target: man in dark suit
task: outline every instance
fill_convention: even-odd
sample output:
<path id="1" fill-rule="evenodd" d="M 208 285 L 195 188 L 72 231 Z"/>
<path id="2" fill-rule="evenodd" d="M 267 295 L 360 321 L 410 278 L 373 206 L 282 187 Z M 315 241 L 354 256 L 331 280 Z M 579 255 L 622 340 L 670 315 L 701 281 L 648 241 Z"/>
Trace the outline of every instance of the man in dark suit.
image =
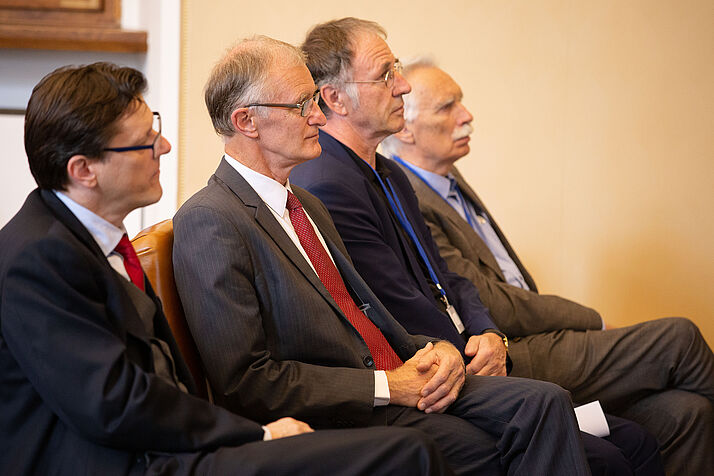
<path id="1" fill-rule="evenodd" d="M 392 315 L 410 332 L 437 336 L 451 341 L 465 355 L 467 373 L 479 375 L 506 375 L 506 341 L 480 300 L 478 292 L 471 282 L 451 271 L 441 257 L 422 218 L 411 186 L 397 165 L 376 153 L 377 146 L 382 139 L 401 129 L 404 123 L 402 95 L 410 92 L 409 84 L 399 72 L 399 64 L 384 40 L 385 32 L 375 23 L 348 18 L 319 25 L 308 34 L 303 47 L 309 67 L 320 89 L 322 106 L 327 115 L 327 122 L 320 131 L 321 157 L 294 168 L 291 180 L 314 194 L 325 203 L 358 271 Z M 593 471 L 598 474 L 650 474 L 661 471 L 656 441 L 637 424 L 610 416 L 611 435 L 609 443 L 591 435 L 583 435 Z M 631 451 L 631 441 L 646 441 L 638 451 Z"/>
<path id="2" fill-rule="evenodd" d="M 406 127 L 382 142 L 383 150 L 401 164 L 417 195 L 421 211 L 443 258 L 451 269 L 472 281 L 497 324 L 510 338 L 509 353 L 513 361 L 512 375 L 550 381 L 569 389 L 577 402 L 599 399 L 607 411 L 638 421 L 656 436 L 662 448 L 668 472 L 672 474 L 702 474 L 714 467 L 714 413 L 711 406 L 714 395 L 714 356 L 694 324 L 682 318 L 661 319 L 619 329 L 605 330 L 600 316 L 595 310 L 558 296 L 539 294 L 534 281 L 477 195 L 452 165 L 468 153 L 472 116 L 462 103 L 462 93 L 457 83 L 446 73 L 426 59 L 405 67 L 404 73 L 413 90 L 405 100 Z"/>
<path id="3" fill-rule="evenodd" d="M 305 423 L 287 417 L 262 426 L 191 395 L 194 385 L 155 296 L 121 224 L 129 211 L 158 201 L 162 192 L 158 177 L 160 156 L 170 151 L 170 144 L 161 136 L 160 115 L 151 112 L 142 98 L 146 78 L 137 70 L 105 63 L 62 68 L 48 75 L 35 87 L 26 110 L 25 145 L 31 170 L 40 188 L 30 194 L 20 211 L 0 232 L 0 474 L 120 475 L 125 474 L 392 474 L 404 470 L 421 474 L 451 474 L 432 442 L 417 431 L 397 428 L 315 432 Z"/>
<path id="4" fill-rule="evenodd" d="M 298 48 L 262 36 L 239 43 L 214 68 L 205 87 L 206 103 L 215 129 L 225 143 L 225 155 L 208 184 L 183 205 L 174 218 L 174 263 L 179 294 L 217 401 L 231 410 L 251 413 L 261 422 L 290 414 L 318 428 L 369 426 L 409 426 L 431 436 L 458 474 L 588 474 L 588 470 L 569 399 L 559 387 L 525 379 L 465 377 L 462 357 L 452 344 L 429 337 L 409 335 L 389 314 L 355 270 L 325 207 L 314 197 L 289 182 L 292 168 L 319 155 L 318 127 L 326 122 L 316 103 L 317 90 Z"/>

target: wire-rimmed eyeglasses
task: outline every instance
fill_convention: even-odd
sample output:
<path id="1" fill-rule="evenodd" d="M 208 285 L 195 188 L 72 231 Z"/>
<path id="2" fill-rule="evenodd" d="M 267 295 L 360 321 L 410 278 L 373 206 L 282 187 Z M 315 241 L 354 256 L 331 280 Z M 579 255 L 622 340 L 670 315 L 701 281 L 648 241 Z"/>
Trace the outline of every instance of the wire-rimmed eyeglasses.
<path id="1" fill-rule="evenodd" d="M 383 78 L 376 80 L 360 80 L 346 81 L 346 83 L 384 83 L 387 88 L 391 88 L 394 83 L 394 80 L 397 73 L 401 74 L 403 70 L 403 65 L 398 59 L 386 73 Z"/>
<path id="2" fill-rule="evenodd" d="M 152 112 L 153 116 L 153 120 L 152 129 L 157 132 L 156 136 L 150 145 L 143 145 L 123 147 L 103 148 L 102 151 L 123 152 L 148 149 L 152 149 L 154 155 L 156 158 L 156 146 L 160 141 L 162 128 L 161 123 L 161 117 L 159 112 L 156 111 Z"/>
<path id="3" fill-rule="evenodd" d="M 278 103 L 252 103 L 242 107 L 268 107 L 291 108 L 299 109 L 301 117 L 306 117 L 310 113 L 312 105 L 312 101 L 318 103 L 320 96 L 320 92 L 318 88 L 312 96 L 301 102 L 296 104 Z"/>

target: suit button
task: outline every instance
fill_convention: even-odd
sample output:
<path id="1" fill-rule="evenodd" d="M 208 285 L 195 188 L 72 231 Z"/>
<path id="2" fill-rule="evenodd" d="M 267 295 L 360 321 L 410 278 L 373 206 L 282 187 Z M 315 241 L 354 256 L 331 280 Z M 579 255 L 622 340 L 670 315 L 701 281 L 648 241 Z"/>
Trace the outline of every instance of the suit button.
<path id="1" fill-rule="evenodd" d="M 374 361 L 372 357 L 370 356 L 366 356 L 365 358 L 364 356 L 363 362 L 365 366 L 370 367 L 374 366 Z"/>

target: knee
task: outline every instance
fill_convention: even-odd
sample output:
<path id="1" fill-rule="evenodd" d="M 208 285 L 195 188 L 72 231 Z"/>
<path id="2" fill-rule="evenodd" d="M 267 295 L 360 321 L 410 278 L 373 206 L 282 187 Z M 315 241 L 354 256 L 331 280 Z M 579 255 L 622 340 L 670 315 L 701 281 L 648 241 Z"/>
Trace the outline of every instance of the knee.
<path id="1" fill-rule="evenodd" d="M 682 317 L 674 317 L 670 318 L 664 318 L 652 322 L 662 325 L 664 328 L 662 334 L 667 336 L 671 342 L 688 345 L 692 340 L 701 336 L 699 329 L 690 319 Z"/>
<path id="2" fill-rule="evenodd" d="M 570 394 L 571 393 L 558 385 L 550 382 L 531 380 L 531 395 L 535 396 L 544 403 L 561 403 L 566 405 L 571 408 L 573 407 Z"/>

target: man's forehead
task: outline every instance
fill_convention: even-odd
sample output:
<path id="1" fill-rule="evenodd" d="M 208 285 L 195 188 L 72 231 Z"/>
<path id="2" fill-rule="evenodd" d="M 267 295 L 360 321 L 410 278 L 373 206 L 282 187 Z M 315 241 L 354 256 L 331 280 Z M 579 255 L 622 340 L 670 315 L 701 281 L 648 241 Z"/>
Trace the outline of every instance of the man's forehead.
<path id="1" fill-rule="evenodd" d="M 416 93 L 415 96 L 418 96 L 420 101 L 438 102 L 449 99 L 462 99 L 462 91 L 459 85 L 446 73 L 442 70 L 436 67 L 424 67 L 416 70 L 407 77 L 412 87 L 412 94 Z"/>
<path id="2" fill-rule="evenodd" d="M 355 38 L 354 57 L 354 69 L 362 68 L 367 69 L 378 69 L 395 61 L 395 57 L 384 39 L 374 33 L 368 32 L 359 33 Z"/>
<path id="3" fill-rule="evenodd" d="M 269 78 L 271 91 L 269 92 L 275 97 L 287 101 L 293 101 L 304 96 L 313 94 L 316 88 L 314 81 L 309 71 L 305 65 L 294 65 L 287 67 L 278 65 L 270 70 Z"/>

